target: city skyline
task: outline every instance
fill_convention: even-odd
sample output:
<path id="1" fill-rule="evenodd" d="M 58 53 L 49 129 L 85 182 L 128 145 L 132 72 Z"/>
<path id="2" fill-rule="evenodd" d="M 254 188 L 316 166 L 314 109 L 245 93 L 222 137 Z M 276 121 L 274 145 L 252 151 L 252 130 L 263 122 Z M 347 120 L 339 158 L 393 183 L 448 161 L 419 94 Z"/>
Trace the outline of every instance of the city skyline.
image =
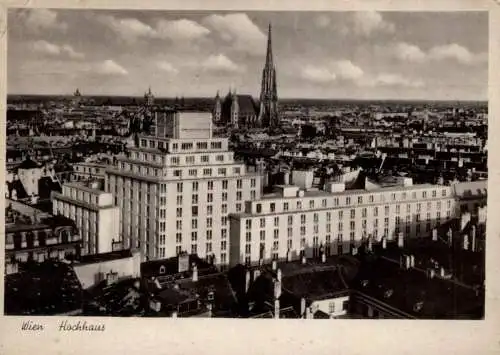
<path id="1" fill-rule="evenodd" d="M 358 99 L 473 100 L 487 100 L 488 50 L 488 14 L 480 12 L 427 13 L 379 12 L 322 13 L 306 12 L 205 12 L 50 10 L 13 10 L 9 11 L 8 90 L 9 94 L 71 94 L 78 86 L 84 95 L 140 96 L 150 86 L 157 97 L 211 97 L 219 90 L 223 95 L 229 88 L 258 97 L 266 46 L 266 31 L 270 22 L 273 27 L 273 46 L 280 98 Z"/>

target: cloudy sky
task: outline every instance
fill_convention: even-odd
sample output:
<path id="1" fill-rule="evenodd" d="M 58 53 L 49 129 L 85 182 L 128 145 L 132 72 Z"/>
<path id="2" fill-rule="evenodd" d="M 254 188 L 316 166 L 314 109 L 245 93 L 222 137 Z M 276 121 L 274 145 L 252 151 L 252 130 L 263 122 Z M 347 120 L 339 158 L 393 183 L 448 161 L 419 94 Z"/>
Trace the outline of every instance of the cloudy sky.
<path id="1" fill-rule="evenodd" d="M 8 54 L 8 91 L 12 94 L 71 94 L 78 86 L 83 94 L 142 95 L 150 85 L 156 96 L 214 96 L 217 90 L 226 93 L 231 86 L 239 92 L 258 96 L 266 46 L 267 26 L 271 21 L 273 28 L 273 50 L 277 69 L 278 93 L 280 97 L 387 99 L 423 99 L 482 100 L 487 98 L 488 56 L 488 18 L 486 12 L 417 13 L 413 12 L 209 12 L 111 11 L 24 9 L 9 11 Z"/>

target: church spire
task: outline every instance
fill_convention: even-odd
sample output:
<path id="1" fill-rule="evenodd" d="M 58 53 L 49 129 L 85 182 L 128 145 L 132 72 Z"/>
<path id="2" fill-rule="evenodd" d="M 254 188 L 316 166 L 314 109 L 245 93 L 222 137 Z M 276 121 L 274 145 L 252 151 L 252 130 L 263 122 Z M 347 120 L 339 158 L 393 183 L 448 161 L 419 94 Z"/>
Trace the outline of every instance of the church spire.
<path id="1" fill-rule="evenodd" d="M 272 27 L 269 23 L 268 35 L 267 50 L 265 63 L 262 76 L 261 92 L 260 97 L 260 106 L 258 124 L 263 127 L 274 127 L 279 125 L 277 102 L 277 93 L 276 72 L 274 64 L 272 49 Z"/>

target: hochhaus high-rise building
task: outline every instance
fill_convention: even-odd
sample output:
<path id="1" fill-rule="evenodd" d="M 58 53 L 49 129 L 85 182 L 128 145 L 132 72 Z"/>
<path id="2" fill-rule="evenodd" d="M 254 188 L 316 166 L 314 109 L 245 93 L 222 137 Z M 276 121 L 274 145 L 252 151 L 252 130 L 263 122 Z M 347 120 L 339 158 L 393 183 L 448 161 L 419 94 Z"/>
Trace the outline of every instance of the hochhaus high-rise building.
<path id="1" fill-rule="evenodd" d="M 274 127 L 279 126 L 278 105 L 277 87 L 276 78 L 276 70 L 274 64 L 272 49 L 272 43 L 271 26 L 269 24 L 267 49 L 265 65 L 263 70 L 262 79 L 260 99 L 260 106 L 258 120 L 258 124 L 262 127 Z"/>
<path id="2" fill-rule="evenodd" d="M 235 161 L 233 152 L 228 150 L 228 138 L 213 138 L 212 133 L 212 118 L 210 113 L 198 112 L 158 111 L 154 113 L 155 123 L 155 136 L 139 136 L 137 147 L 131 148 L 128 157 L 117 157 L 117 164 L 106 171 L 106 191 L 111 192 L 121 212 L 120 234 L 125 248 L 138 248 L 144 260 L 172 257 L 184 252 L 206 258 L 218 265 L 229 264 L 229 214 L 242 212 L 244 208 L 244 201 L 258 199 L 261 195 L 261 179 L 258 174 L 247 172 L 244 164 Z"/>

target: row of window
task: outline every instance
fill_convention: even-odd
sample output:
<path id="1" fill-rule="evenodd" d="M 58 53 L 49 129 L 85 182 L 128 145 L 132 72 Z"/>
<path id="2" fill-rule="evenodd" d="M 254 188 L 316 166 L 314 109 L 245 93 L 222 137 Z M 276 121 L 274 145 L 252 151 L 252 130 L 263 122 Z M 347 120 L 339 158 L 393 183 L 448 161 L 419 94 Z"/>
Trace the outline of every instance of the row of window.
<path id="1" fill-rule="evenodd" d="M 328 207 L 328 199 L 325 198 L 321 200 L 321 205 L 316 206 L 316 200 L 311 199 L 308 203 L 309 209 L 313 209 L 317 207 L 321 207 L 324 208 Z M 405 200 L 408 196 L 407 192 L 404 192 L 400 194 L 392 193 L 391 196 L 391 200 L 394 201 Z M 345 205 L 349 206 L 354 202 L 354 197 L 349 196 L 345 198 Z M 269 212 L 276 212 L 276 203 L 272 201 L 269 205 Z M 296 209 L 300 210 L 303 209 L 303 202 L 303 200 L 296 201 Z M 290 202 L 283 202 L 283 211 L 289 211 L 290 207 Z M 340 199 L 338 196 L 333 199 L 335 207 L 340 206 Z M 263 209 L 261 202 L 256 205 L 256 212 L 261 213 Z M 363 204 L 364 198 L 365 196 L 357 196 L 357 204 Z M 371 194 L 368 198 L 368 203 L 375 203 L 375 196 Z M 380 194 L 380 202 L 386 202 L 385 194 Z M 446 197 L 447 193 L 447 189 L 442 189 L 441 196 Z M 432 198 L 437 198 L 437 190 L 432 190 Z M 411 197 L 413 199 L 417 199 L 417 192 L 412 192 Z M 427 191 L 423 191 L 421 195 L 422 198 L 427 198 Z M 408 209 L 410 205 L 408 203 L 407 207 Z M 449 205 L 452 202 L 448 202 Z"/>
<path id="2" fill-rule="evenodd" d="M 177 183 L 177 191 L 178 193 L 182 193 L 184 188 L 184 183 L 180 182 L 181 183 Z M 192 190 L 194 191 L 198 191 L 199 187 L 199 182 L 196 181 L 191 183 L 192 185 Z M 211 192 L 214 188 L 214 181 L 208 181 L 207 184 L 207 189 Z M 229 181 L 227 180 L 222 180 L 222 189 L 224 190 L 228 189 Z M 241 179 L 237 179 L 236 182 L 237 188 L 240 189 L 243 187 L 243 180 Z M 162 183 L 160 190 L 161 192 L 165 191 L 166 193 L 166 185 Z M 256 179 L 251 179 L 251 187 L 255 187 L 256 185 Z"/>

